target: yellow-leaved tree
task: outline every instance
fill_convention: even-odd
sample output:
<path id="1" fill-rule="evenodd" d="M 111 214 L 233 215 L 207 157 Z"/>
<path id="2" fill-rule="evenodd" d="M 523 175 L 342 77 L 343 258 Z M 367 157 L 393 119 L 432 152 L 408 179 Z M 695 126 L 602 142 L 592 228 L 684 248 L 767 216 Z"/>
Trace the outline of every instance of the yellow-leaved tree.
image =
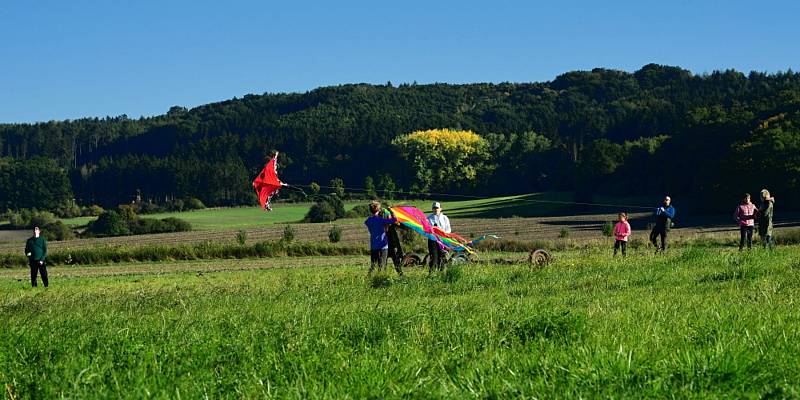
<path id="1" fill-rule="evenodd" d="M 488 142 L 476 133 L 470 131 L 443 129 L 430 129 L 432 130 L 417 131 L 394 138 L 392 143 L 399 148 L 401 153 L 415 173 L 414 189 L 421 191 L 439 191 L 454 188 L 464 188 L 473 187 L 490 172 Z"/>

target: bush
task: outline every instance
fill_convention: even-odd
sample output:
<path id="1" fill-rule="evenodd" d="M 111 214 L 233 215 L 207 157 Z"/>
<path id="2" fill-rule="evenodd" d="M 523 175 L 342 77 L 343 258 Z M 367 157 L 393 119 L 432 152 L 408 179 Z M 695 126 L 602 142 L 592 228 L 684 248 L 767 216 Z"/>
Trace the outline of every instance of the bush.
<path id="1" fill-rule="evenodd" d="M 7 217 L 11 225 L 16 228 L 31 228 L 38 225 L 41 228 L 57 220 L 53 213 L 45 211 L 39 211 L 23 209 L 16 213 L 12 213 Z"/>
<path id="2" fill-rule="evenodd" d="M 192 229 L 191 224 L 183 220 L 172 217 L 161 219 L 161 220 L 149 218 L 139 218 L 131 206 L 120 206 L 120 211 L 107 211 L 103 213 L 94 221 L 89 224 L 86 232 L 87 236 L 100 237 L 151 234 L 189 231 Z"/>
<path id="3" fill-rule="evenodd" d="M 315 204 L 311 208 L 304 219 L 304 222 L 329 222 L 346 216 L 343 203 L 340 197 L 335 194 L 328 194 L 330 195 L 319 196 Z"/>
<path id="4" fill-rule="evenodd" d="M 324 222 L 328 222 L 332 221 L 336 219 L 336 213 L 333 207 L 329 203 L 325 202 L 316 202 L 310 209 L 304 219 L 304 222 L 313 222 L 317 223 Z"/>
<path id="5" fill-rule="evenodd" d="M 140 202 L 142 203 L 137 203 L 136 208 L 136 212 L 139 214 L 150 214 L 157 213 L 165 211 L 165 209 L 152 202 Z"/>
<path id="6" fill-rule="evenodd" d="M 569 237 L 571 232 L 570 231 L 568 228 L 565 227 L 561 229 L 558 237 L 561 238 L 567 238 Z"/>
<path id="7" fill-rule="evenodd" d="M 181 199 L 175 199 L 167 203 L 167 208 L 171 211 L 177 211 L 179 212 L 184 210 L 185 208 L 185 202 Z"/>
<path id="8" fill-rule="evenodd" d="M 611 237 L 613 235 L 614 223 L 610 221 L 603 223 L 601 230 L 602 230 L 602 234 L 607 237 Z"/>
<path id="9" fill-rule="evenodd" d="M 60 218 L 72 218 L 77 217 L 81 215 L 81 209 L 78 205 L 71 201 L 60 206 L 55 210 L 55 214 Z"/>
<path id="10" fill-rule="evenodd" d="M 136 206 L 130 205 L 119 205 L 117 211 L 122 218 L 129 224 L 135 223 L 139 219 L 138 215 L 136 211 Z"/>
<path id="11" fill-rule="evenodd" d="M 205 209 L 206 207 L 204 203 L 199 199 L 192 197 L 188 197 L 184 202 L 185 208 L 188 210 L 196 210 Z"/>
<path id="12" fill-rule="evenodd" d="M 23 228 L 30 227 L 31 218 L 32 216 L 32 211 L 25 209 L 23 209 L 18 212 L 12 214 L 8 218 L 9 222 L 13 227 L 18 228 Z"/>
<path id="13" fill-rule="evenodd" d="M 10 267 L 23 266 L 27 265 L 27 258 L 20 254 L 0 253 L 0 267 L 4 267 L 6 268 Z"/>
<path id="14" fill-rule="evenodd" d="M 365 218 L 370 216 L 371 214 L 369 209 L 369 205 L 365 204 L 359 204 L 352 209 L 346 212 L 345 217 L 348 218 L 361 218 L 361 217 Z"/>
<path id="15" fill-rule="evenodd" d="M 9 220 L 13 213 L 11 210 L 7 209 L 4 212 L 0 213 L 0 221 L 5 221 Z"/>
<path id="16" fill-rule="evenodd" d="M 42 232 L 46 239 L 52 241 L 57 241 L 74 239 L 75 235 L 73 231 L 61 221 L 57 220 L 41 227 Z"/>
<path id="17" fill-rule="evenodd" d="M 94 221 L 88 224 L 87 232 L 92 236 L 102 237 L 105 236 L 119 236 L 131 234 L 128 222 L 116 211 L 105 211 Z"/>
<path id="18" fill-rule="evenodd" d="M 192 227 L 190 223 L 184 220 L 177 218 L 173 217 L 169 217 L 161 220 L 164 225 L 166 230 L 162 232 L 182 232 L 191 231 Z"/>
<path id="19" fill-rule="evenodd" d="M 135 235 L 147 234 L 164 233 L 190 231 L 191 229 L 191 224 L 178 218 L 171 217 L 159 220 L 148 218 L 139 218 L 129 225 L 131 233 Z"/>
<path id="20" fill-rule="evenodd" d="M 282 237 L 282 241 L 286 243 L 290 243 L 294 240 L 295 234 L 293 227 L 291 225 L 287 225 L 284 229 Z"/>
<path id="21" fill-rule="evenodd" d="M 41 212 L 34 212 L 31 217 L 29 227 L 34 227 L 36 226 L 43 227 L 49 224 L 56 222 L 56 218 L 54 214 L 50 212 L 43 211 Z"/>
<path id="22" fill-rule="evenodd" d="M 246 244 L 247 238 L 247 232 L 243 230 L 241 230 L 236 233 L 235 237 L 236 241 L 240 246 L 244 246 Z"/>
<path id="23" fill-rule="evenodd" d="M 80 249 L 68 249 L 52 251 L 48 258 L 51 265 L 66 265 L 150 261 L 242 258 L 261 257 L 314 256 L 366 255 L 367 250 L 362 246 L 345 246 L 313 243 L 291 244 L 280 242 L 260 242 L 250 246 L 241 246 L 237 244 L 205 242 L 193 244 L 163 245 L 149 245 L 134 247 L 121 246 L 109 247 L 96 247 Z M 0 254 L 0 267 L 10 267 L 23 266 L 27 263 L 23 254 Z"/>
<path id="24" fill-rule="evenodd" d="M 81 211 L 81 216 L 98 216 L 104 212 L 103 208 L 97 205 L 92 205 L 88 207 L 84 207 Z"/>
<path id="25" fill-rule="evenodd" d="M 167 231 L 164 223 L 156 219 L 142 218 L 129 225 L 130 233 L 134 235 L 138 235 L 154 233 L 158 233 Z"/>
<path id="26" fill-rule="evenodd" d="M 332 243 L 337 243 L 341 241 L 342 229 L 334 225 L 329 231 L 328 238 L 329 236 L 329 241 Z"/>

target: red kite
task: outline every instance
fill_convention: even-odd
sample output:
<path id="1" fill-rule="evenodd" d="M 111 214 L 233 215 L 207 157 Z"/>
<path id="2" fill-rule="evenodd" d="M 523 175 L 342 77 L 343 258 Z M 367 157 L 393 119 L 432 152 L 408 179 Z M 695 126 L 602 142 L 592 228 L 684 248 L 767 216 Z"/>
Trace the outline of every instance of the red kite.
<path id="1" fill-rule="evenodd" d="M 278 193 L 281 188 L 288 185 L 280 181 L 277 175 L 277 160 L 278 154 L 277 152 L 252 183 L 259 198 L 260 206 L 267 211 L 271 211 L 272 209 L 270 203 L 271 198 Z"/>

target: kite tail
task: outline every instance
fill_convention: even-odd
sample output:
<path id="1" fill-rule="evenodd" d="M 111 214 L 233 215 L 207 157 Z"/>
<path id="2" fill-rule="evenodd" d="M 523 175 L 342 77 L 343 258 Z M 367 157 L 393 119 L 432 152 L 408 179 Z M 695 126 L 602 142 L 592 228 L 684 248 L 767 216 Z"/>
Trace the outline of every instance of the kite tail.
<path id="1" fill-rule="evenodd" d="M 484 240 L 488 238 L 496 239 L 500 239 L 500 237 L 494 234 L 486 234 L 468 243 L 467 245 L 471 247 Z"/>

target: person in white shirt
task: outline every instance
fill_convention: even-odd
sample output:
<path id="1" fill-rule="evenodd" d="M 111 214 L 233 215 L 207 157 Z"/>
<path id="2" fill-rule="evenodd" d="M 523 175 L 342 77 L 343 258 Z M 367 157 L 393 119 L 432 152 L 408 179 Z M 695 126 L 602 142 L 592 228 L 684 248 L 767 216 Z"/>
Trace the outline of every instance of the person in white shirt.
<path id="1" fill-rule="evenodd" d="M 433 213 L 428 216 L 427 219 L 431 226 L 437 227 L 446 233 L 451 233 L 451 225 L 448 217 L 442 213 L 441 203 L 437 202 L 433 202 L 432 209 Z M 429 272 L 433 272 L 434 268 L 441 270 L 443 266 L 445 258 L 445 255 L 443 250 L 437 242 L 433 240 L 428 240 L 429 260 Z"/>

